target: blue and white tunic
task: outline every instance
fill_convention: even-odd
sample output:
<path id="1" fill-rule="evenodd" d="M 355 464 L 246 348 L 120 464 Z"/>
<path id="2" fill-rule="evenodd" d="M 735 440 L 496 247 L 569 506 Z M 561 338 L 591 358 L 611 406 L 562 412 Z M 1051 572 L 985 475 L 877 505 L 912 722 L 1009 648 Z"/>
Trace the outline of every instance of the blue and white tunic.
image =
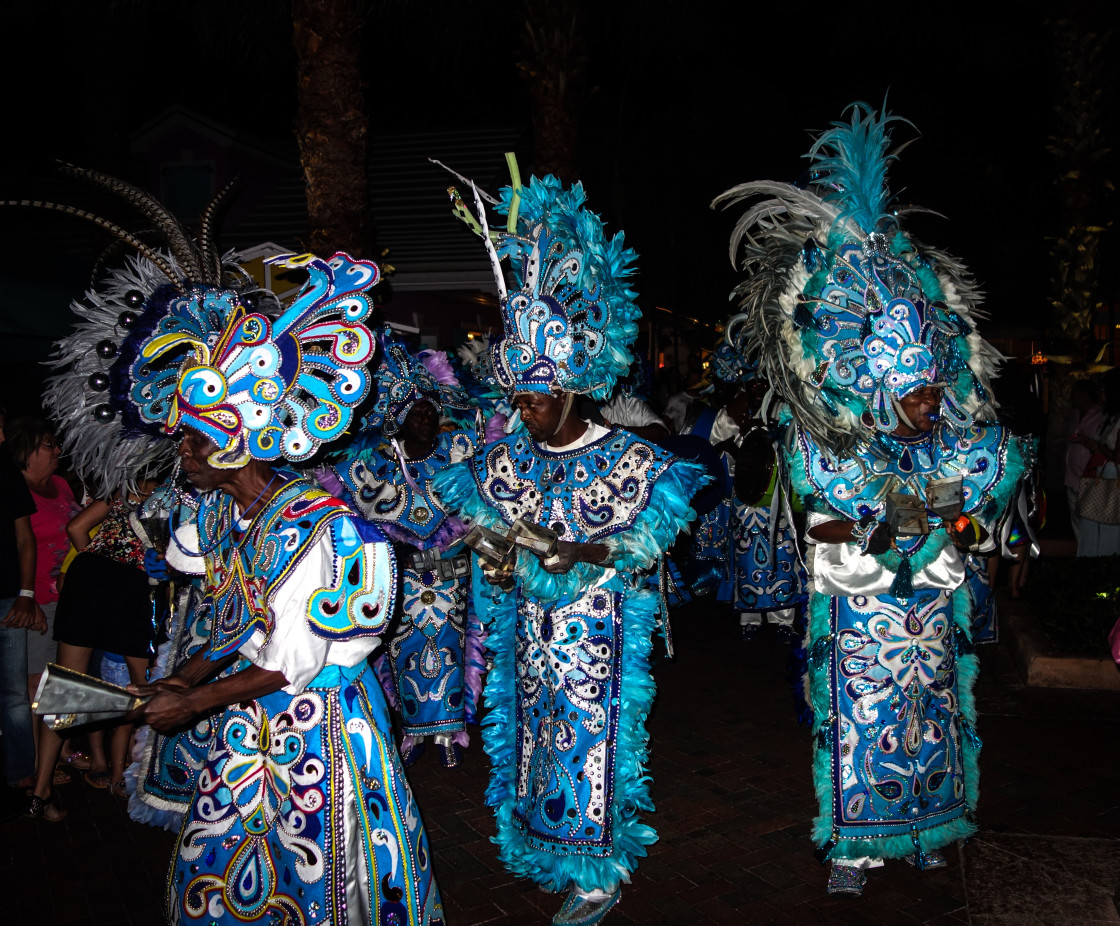
<path id="1" fill-rule="evenodd" d="M 487 679 L 484 743 L 493 765 L 487 800 L 496 812 L 500 857 L 511 870 L 552 890 L 611 890 L 626 880 L 657 834 L 638 815 L 652 809 L 645 767 L 649 742 L 645 724 L 655 690 L 648 666 L 651 641 L 660 608 L 660 595 L 649 586 L 648 573 L 693 515 L 688 502 L 706 479 L 702 467 L 682 461 L 629 433 L 590 425 L 580 441 L 560 450 L 539 445 L 522 431 L 488 446 L 472 460 L 441 473 L 433 482 L 439 497 L 465 519 L 504 532 L 519 518 L 555 529 L 565 541 L 606 544 L 612 568 L 578 563 L 567 574 L 547 574 L 534 554 L 518 550 L 515 588 L 508 593 L 477 582 L 476 604 L 488 628 L 493 664 Z"/>
<path id="2" fill-rule="evenodd" d="M 364 535 L 344 504 L 301 479 L 290 479 L 250 524 L 242 523 L 231 496 L 215 492 L 203 498 L 197 522 L 179 529 L 167 559 L 181 571 L 205 572 L 204 589 L 213 617 L 209 651 L 213 659 L 237 651 L 242 664 L 282 672 L 289 684 L 280 691 L 229 707 L 217 718 L 207 758 L 181 832 L 169 880 L 167 917 L 174 923 L 285 922 L 295 924 L 441 924 L 443 913 L 424 830 L 395 749 L 383 693 L 366 661 L 391 615 L 396 575 L 391 550 L 380 536 Z"/>

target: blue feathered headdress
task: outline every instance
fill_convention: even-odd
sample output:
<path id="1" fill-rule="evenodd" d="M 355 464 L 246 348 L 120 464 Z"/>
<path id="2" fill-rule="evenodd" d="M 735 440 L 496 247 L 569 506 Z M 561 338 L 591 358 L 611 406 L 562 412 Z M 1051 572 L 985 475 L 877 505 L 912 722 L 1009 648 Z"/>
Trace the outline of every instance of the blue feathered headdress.
<path id="1" fill-rule="evenodd" d="M 379 429 L 387 436 L 397 435 L 412 407 L 419 401 L 429 401 L 441 414 L 451 410 L 463 410 L 471 406 L 470 397 L 457 381 L 446 354 L 438 351 L 422 351 L 415 357 L 405 344 L 395 339 L 391 327 L 385 326 L 379 337 L 382 350 L 380 364 L 377 371 L 377 401 L 362 423 L 363 429 Z"/>
<path id="2" fill-rule="evenodd" d="M 750 275 L 735 291 L 744 310 L 727 324 L 727 344 L 759 361 L 761 372 L 789 407 L 795 419 L 829 449 L 838 451 L 862 436 L 895 430 L 899 423 L 897 402 L 923 385 L 943 384 L 943 418 L 949 426 L 962 428 L 993 413 L 990 382 L 999 355 L 974 332 L 980 296 L 966 270 L 950 256 L 917 243 L 903 230 L 900 220 L 907 213 L 891 200 L 886 173 L 891 160 L 889 125 L 904 121 L 857 102 L 850 107 L 850 122 L 838 122 L 817 138 L 807 156 L 813 162 L 808 188 L 767 181 L 744 184 L 721 195 L 712 205 L 753 201 L 732 232 L 731 259 Z"/>
<path id="3" fill-rule="evenodd" d="M 187 426 L 212 439 L 219 449 L 209 459 L 216 468 L 239 468 L 252 459 L 302 461 L 313 455 L 321 444 L 340 438 L 371 385 L 366 367 L 374 352 L 373 335 L 362 322 L 372 311 L 373 303 L 364 293 L 380 279 L 377 265 L 339 253 L 326 262 L 312 255 L 278 257 L 268 261 L 286 268 L 305 268 L 311 275 L 293 304 L 275 319 L 248 310 L 231 291 L 193 291 L 172 302 L 167 313 L 139 347 L 130 374 L 133 385 L 129 396 L 145 421 L 158 425 L 170 435 Z"/>
<path id="4" fill-rule="evenodd" d="M 599 216 L 585 208 L 586 195 L 580 182 L 566 190 L 556 177 L 532 178 L 527 188 L 520 185 L 515 174 L 513 185 L 503 188 L 496 211 L 509 217 L 505 228 L 494 233 L 493 260 L 508 260 L 515 288 L 507 292 L 496 265 L 505 337 L 491 347 L 492 370 L 501 388 L 511 395 L 522 392 L 574 392 L 605 401 L 619 377 L 625 376 L 633 359 L 630 348 L 637 336 L 640 313 L 628 283 L 637 254 L 625 246 L 622 232 L 608 239 Z M 485 217 L 479 231 L 487 236 Z"/>

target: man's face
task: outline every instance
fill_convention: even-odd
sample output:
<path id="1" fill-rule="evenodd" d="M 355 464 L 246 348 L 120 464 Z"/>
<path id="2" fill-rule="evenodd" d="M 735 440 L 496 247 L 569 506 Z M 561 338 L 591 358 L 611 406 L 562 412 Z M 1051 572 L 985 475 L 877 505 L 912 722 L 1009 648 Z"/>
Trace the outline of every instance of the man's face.
<path id="1" fill-rule="evenodd" d="M 913 426 L 916 433 L 928 433 L 933 430 L 940 418 L 940 413 L 942 398 L 942 388 L 937 386 L 926 386 L 910 393 L 899 401 L 902 410 Z"/>
<path id="2" fill-rule="evenodd" d="M 564 399 L 541 393 L 521 393 L 514 398 L 513 405 L 520 415 L 531 437 L 538 443 L 544 443 L 555 433 L 559 425 L 564 405 Z"/>
<path id="3" fill-rule="evenodd" d="M 221 487 L 224 483 L 236 470 L 214 468 L 210 463 L 208 458 L 219 449 L 213 440 L 190 428 L 185 428 L 179 441 L 178 453 L 181 461 L 181 470 L 194 487 L 204 493 Z"/>
<path id="4" fill-rule="evenodd" d="M 426 400 L 419 400 L 411 407 L 404 420 L 401 431 L 404 438 L 422 444 L 430 444 L 436 436 L 439 430 L 439 415 L 432 403 Z"/>

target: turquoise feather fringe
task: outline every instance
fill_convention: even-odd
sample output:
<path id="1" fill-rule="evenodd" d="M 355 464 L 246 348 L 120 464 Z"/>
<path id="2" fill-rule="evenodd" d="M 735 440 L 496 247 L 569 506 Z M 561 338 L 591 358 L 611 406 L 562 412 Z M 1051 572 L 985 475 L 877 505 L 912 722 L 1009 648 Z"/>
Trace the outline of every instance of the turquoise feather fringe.
<path id="1" fill-rule="evenodd" d="M 649 590 L 628 593 L 622 605 L 623 635 L 620 693 L 623 714 L 619 721 L 613 801 L 611 805 L 613 840 L 612 852 L 606 856 L 557 855 L 530 847 L 513 816 L 516 798 L 517 735 L 514 706 L 515 688 L 514 642 L 517 616 L 514 595 L 507 595 L 496 607 L 491 619 L 490 643 L 494 658 L 486 689 L 486 702 L 490 711 L 483 725 L 483 743 L 492 764 L 491 780 L 485 798 L 495 810 L 499 856 L 512 873 L 528 878 L 550 890 L 614 890 L 620 882 L 627 883 L 640 858 L 647 855 L 646 847 L 657 840 L 656 830 L 640 821 L 640 814 L 653 812 L 654 806 L 650 797 L 650 778 L 646 773 L 649 739 L 645 724 L 656 690 L 649 669 L 650 644 L 656 621 L 659 597 Z"/>
<path id="2" fill-rule="evenodd" d="M 909 832 L 896 836 L 837 840 L 833 845 L 833 802 L 830 747 L 818 747 L 816 736 L 830 721 L 831 693 L 829 688 L 830 660 L 821 660 L 817 665 L 809 664 L 809 695 L 814 714 L 813 781 L 819 805 L 819 814 L 813 821 L 812 838 L 817 847 L 830 846 L 829 858 L 900 858 L 914 853 L 913 837 Z M 917 832 L 922 852 L 928 852 L 974 834 L 977 828 L 975 822 L 967 816 L 962 816 Z M 974 686 L 979 668 L 978 656 L 972 654 L 957 657 L 957 680 L 960 717 L 975 727 L 976 721 Z M 975 813 L 979 794 L 979 752 L 964 735 L 960 736 L 966 801 L 969 810 Z M 814 592 L 810 602 L 810 639 L 819 639 L 832 633 L 828 596 Z M 953 623 L 970 638 L 971 599 L 965 585 L 952 592 Z"/>

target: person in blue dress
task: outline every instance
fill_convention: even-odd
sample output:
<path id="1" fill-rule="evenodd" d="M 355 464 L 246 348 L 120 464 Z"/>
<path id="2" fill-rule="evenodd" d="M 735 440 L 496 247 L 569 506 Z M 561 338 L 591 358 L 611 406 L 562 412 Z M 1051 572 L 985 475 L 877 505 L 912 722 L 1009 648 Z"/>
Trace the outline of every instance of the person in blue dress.
<path id="1" fill-rule="evenodd" d="M 978 294 L 968 273 L 952 258 L 909 237 L 885 185 L 891 117 L 856 103 L 849 123 L 837 122 L 813 144 L 808 182 L 800 185 L 761 181 L 733 188 L 712 204 L 749 202 L 731 243 L 747 276 L 736 292 L 744 310 L 727 325 L 787 407 L 782 449 L 793 486 L 807 508 L 810 584 L 807 685 L 813 714 L 813 775 L 820 808 L 811 833 L 821 861 L 830 861 L 829 893 L 860 894 L 869 869 L 901 857 L 922 870 L 946 865 L 943 847 L 976 831 L 979 741 L 972 689 L 978 667 L 970 635 L 974 605 L 966 579 L 965 556 L 994 551 L 993 528 L 1000 522 L 1030 461 L 1031 447 L 997 423 L 991 385 L 998 355 L 975 331 Z"/>
<path id="2" fill-rule="evenodd" d="M 434 739 L 442 765 L 451 769 L 460 763 L 460 750 L 468 745 L 467 722 L 475 722 L 484 667 L 482 627 L 469 609 L 470 563 L 461 539 L 466 530 L 461 521 L 446 515 L 431 489 L 432 478 L 443 469 L 473 455 L 480 442 L 477 430 L 441 430 L 441 411 L 461 411 L 470 401 L 453 379 L 438 380 L 426 362 L 438 372 L 444 369 L 439 352 L 427 351 L 415 358 L 386 328 L 382 336 L 382 360 L 378 369 L 378 401 L 355 440 L 333 458 L 329 472 L 319 471 L 319 481 L 326 486 L 333 473 L 341 496 L 363 517 L 375 523 L 394 543 L 402 579 L 400 618 L 390 638 L 386 655 L 404 735 L 400 750 L 407 767 L 420 758 L 427 737 Z"/>
<path id="3" fill-rule="evenodd" d="M 675 537 L 693 516 L 688 502 L 706 479 L 702 468 L 628 432 L 584 421 L 574 412 L 577 393 L 601 402 L 629 367 L 638 311 L 625 280 L 634 257 L 618 236 L 606 239 L 599 218 L 585 208 L 582 186 L 566 189 L 552 176 L 504 189 L 499 210 L 509 217 L 491 252 L 508 258 L 515 282 L 508 294 L 501 279 L 504 338 L 492 347 L 493 373 L 513 402 L 521 427 L 433 478 L 434 489 L 445 505 L 473 526 L 508 536 L 521 525 L 552 530 L 557 540 L 552 551 L 520 548 L 510 560 L 483 555 L 475 559 L 487 580 L 477 582 L 475 597 L 494 659 L 485 687 L 484 745 L 493 765 L 486 801 L 495 809 L 500 857 L 510 870 L 566 897 L 553 924 L 594 924 L 605 918 L 656 833 L 641 817 L 652 809 L 646 765 L 649 739 L 645 724 L 655 693 L 649 662 L 652 638 L 667 609 L 652 577 Z"/>

